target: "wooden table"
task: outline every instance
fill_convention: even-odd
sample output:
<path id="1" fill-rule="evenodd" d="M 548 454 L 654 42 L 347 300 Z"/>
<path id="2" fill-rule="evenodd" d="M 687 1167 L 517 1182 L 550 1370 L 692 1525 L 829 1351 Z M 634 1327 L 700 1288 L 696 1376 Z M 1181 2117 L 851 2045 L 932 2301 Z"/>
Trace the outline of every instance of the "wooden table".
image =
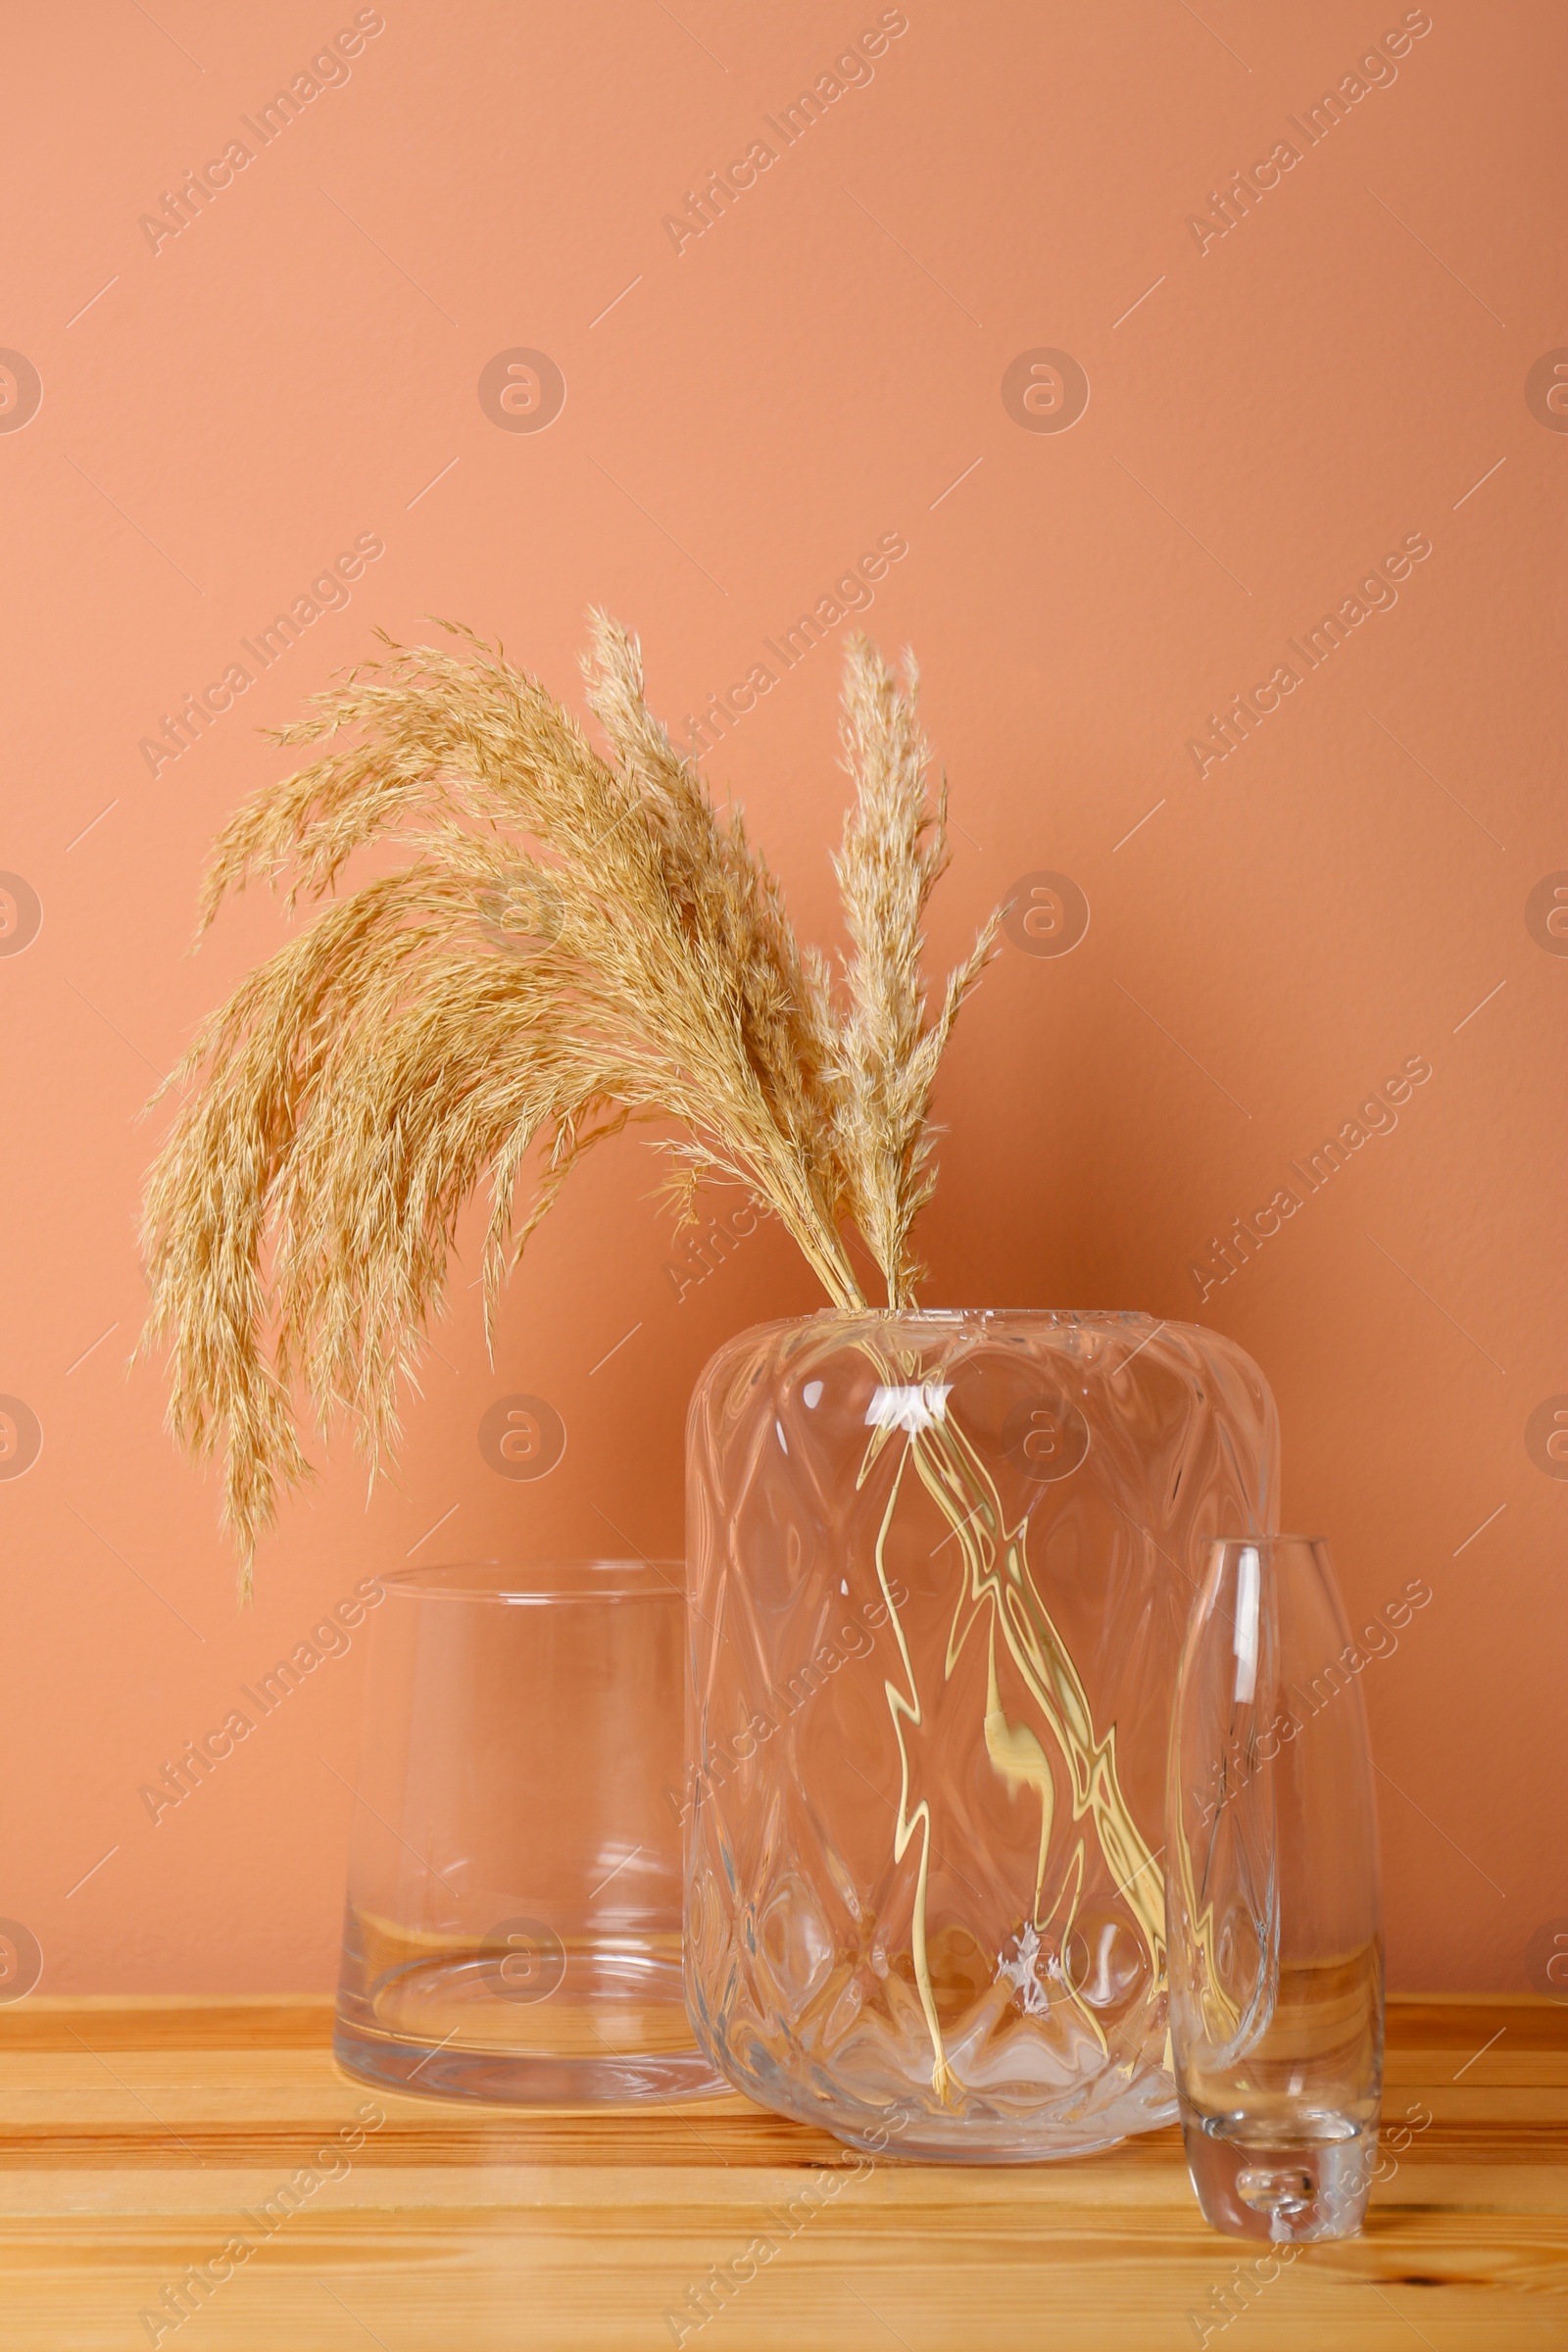
<path id="1" fill-rule="evenodd" d="M 514 2111 L 370 2091 L 334 2070 L 324 2000 L 31 1999 L 0 2011 L 0 2342 L 24 2352 L 122 2352 L 156 2341 L 183 2352 L 413 2352 L 702 2345 L 703 2352 L 905 2347 L 910 2352 L 1155 2352 L 1206 2342 L 1232 2352 L 1289 2352 L 1322 2344 L 1393 2352 L 1568 2348 L 1568 2006 L 1521 2000 L 1402 2000 L 1391 2006 L 1385 2124 L 1410 2132 L 1359 2240 L 1307 2250 L 1275 2277 L 1266 2250 L 1216 2237 L 1200 2222 L 1173 2131 L 1067 2165 L 965 2169 L 875 2162 L 735 2098 L 639 2111 Z M 223 2247 L 247 2230 L 257 2249 L 225 2278 L 183 2288 L 190 2315 L 174 2325 L 186 2266 L 224 2267 Z"/>

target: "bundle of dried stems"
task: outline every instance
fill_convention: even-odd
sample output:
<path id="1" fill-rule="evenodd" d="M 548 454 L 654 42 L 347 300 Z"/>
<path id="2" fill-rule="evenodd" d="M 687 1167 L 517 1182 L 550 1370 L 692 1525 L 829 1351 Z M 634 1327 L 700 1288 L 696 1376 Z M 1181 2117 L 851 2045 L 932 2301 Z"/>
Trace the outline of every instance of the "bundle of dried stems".
<path id="1" fill-rule="evenodd" d="M 866 639 L 848 644 L 841 741 L 856 792 L 836 864 L 850 945 L 839 972 L 796 940 L 776 883 L 736 814 L 723 816 L 646 705 L 637 640 L 597 612 L 584 669 L 606 755 L 543 686 L 464 628 L 462 653 L 399 648 L 329 692 L 277 741 L 334 748 L 241 809 L 221 833 L 203 898 L 204 924 L 255 875 L 328 905 L 208 1019 L 172 1079 L 183 1099 L 148 1184 L 143 1233 L 153 1294 L 146 1342 L 170 1344 L 172 1431 L 198 1456 L 226 1451 L 225 1510 L 246 1564 L 284 1489 L 309 1475 L 292 1405 L 301 1387 L 325 1426 L 344 1411 L 375 1465 L 396 1446 L 398 1383 L 417 1366 L 424 1324 L 441 1306 L 459 1211 L 481 1185 L 491 1203 L 484 1262 L 487 1330 L 505 1275 L 582 1152 L 634 1117 L 677 1121 L 671 1189 L 684 1215 L 704 1175 L 741 1185 L 780 1217 L 838 1306 L 863 1302 L 843 1235 L 858 1227 L 898 1305 L 912 1298 L 911 1222 L 934 1186 L 929 1093 L 956 1012 L 994 950 L 995 913 L 930 1011 L 919 968 L 923 908 L 947 858 L 945 784 L 931 806 L 912 662 L 901 685 Z M 411 862 L 340 899 L 333 886 L 356 850 L 397 831 L 414 849 Z M 518 1223 L 514 1202 L 536 1146 L 533 1199 Z"/>

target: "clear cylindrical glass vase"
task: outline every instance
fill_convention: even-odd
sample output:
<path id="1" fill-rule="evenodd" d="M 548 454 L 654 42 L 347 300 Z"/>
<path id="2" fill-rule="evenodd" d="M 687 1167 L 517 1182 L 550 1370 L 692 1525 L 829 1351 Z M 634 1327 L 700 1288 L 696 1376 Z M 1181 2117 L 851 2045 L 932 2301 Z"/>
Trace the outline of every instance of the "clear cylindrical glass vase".
<path id="1" fill-rule="evenodd" d="M 682 1688 L 685 1602 L 683 1563 L 597 1561 L 459 1565 L 391 1575 L 375 1617 L 366 1694 L 334 2049 L 348 2071 L 400 2089 L 524 2104 L 607 2102 L 711 2093 L 727 2087 L 696 2046 L 682 1997 L 681 1873 Z"/>
<path id="2" fill-rule="evenodd" d="M 1165 1820 L 1168 1957 L 1177 2092 L 1190 2171 L 1205 2219 L 1227 2233 L 1284 2241 L 1348 2237 L 1361 2228 L 1375 2160 L 1382 2084 L 1384 1991 L 1377 1832 L 1371 1761 L 1358 1669 L 1325 1543 L 1283 1535 L 1214 1541 L 1186 1634 L 1173 1717 Z"/>

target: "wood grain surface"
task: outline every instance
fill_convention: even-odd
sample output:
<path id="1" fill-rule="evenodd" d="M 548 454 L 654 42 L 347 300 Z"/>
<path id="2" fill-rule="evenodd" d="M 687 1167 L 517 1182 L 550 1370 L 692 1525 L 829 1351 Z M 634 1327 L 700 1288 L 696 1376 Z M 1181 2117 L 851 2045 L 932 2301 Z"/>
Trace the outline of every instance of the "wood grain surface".
<path id="1" fill-rule="evenodd" d="M 704 2352 L 906 2346 L 907 2352 L 1161 2352 L 1205 2341 L 1231 2352 L 1291 2352 L 1327 2343 L 1376 2352 L 1509 2352 L 1568 2346 L 1568 2006 L 1518 1999 L 1398 2001 L 1391 2006 L 1385 2126 L 1409 2132 L 1358 2240 L 1304 2250 L 1275 2277 L 1267 2251 L 1219 2238 L 1200 2221 L 1174 2131 L 1066 2165 L 971 2169 L 870 2160 L 735 2098 L 632 2111 L 499 2110 L 376 2091 L 334 2069 L 325 2000 L 33 1999 L 0 2011 L 0 2340 L 24 2352 L 115 2352 L 155 2342 L 186 2352 L 415 2352 L 701 2345 Z"/>

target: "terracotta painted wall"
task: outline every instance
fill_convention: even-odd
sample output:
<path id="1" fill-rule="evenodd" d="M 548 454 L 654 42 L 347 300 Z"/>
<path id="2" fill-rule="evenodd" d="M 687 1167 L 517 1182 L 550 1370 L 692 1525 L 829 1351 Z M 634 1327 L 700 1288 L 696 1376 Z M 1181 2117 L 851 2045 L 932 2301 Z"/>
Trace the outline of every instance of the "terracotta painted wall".
<path id="1" fill-rule="evenodd" d="M 93 0 L 11 16 L 0 468 L 7 526 L 0 1002 L 6 1160 L 0 1250 L 3 1913 L 39 1937 L 47 1989 L 311 1987 L 331 1982 L 364 1644 L 360 1637 L 156 1827 L 138 1790 L 359 1580 L 395 1564 L 496 1547 L 677 1551 L 683 1399 L 721 1335 L 814 1303 L 808 1277 L 766 1228 L 677 1298 L 647 1149 L 626 1140 L 584 1168 L 514 1286 L 493 1371 L 466 1269 L 397 1481 L 369 1501 L 346 1448 L 262 1554 L 256 1609 L 237 1615 L 212 1490 L 171 1452 L 156 1371 L 125 1372 L 142 1306 L 135 1202 L 158 1128 L 138 1113 L 204 1009 L 282 935 L 274 907 L 249 900 L 186 957 L 204 852 L 220 818 L 282 763 L 263 736 L 342 666 L 434 611 L 492 631 L 570 697 L 587 606 L 601 601 L 642 630 L 654 700 L 677 722 L 764 662 L 782 673 L 707 757 L 716 786 L 740 794 L 808 934 L 831 938 L 836 651 L 824 641 L 786 672 L 764 648 L 879 547 L 899 551 L 863 599 L 883 644 L 918 648 L 958 828 L 931 940 L 943 959 L 1023 876 L 1068 876 L 1091 915 L 1070 954 L 1039 919 L 988 976 L 943 1084 L 943 1189 L 926 1226 L 931 1301 L 1135 1305 L 1231 1332 L 1265 1367 L 1285 1417 L 1288 1522 L 1330 1533 L 1358 1628 L 1417 1579 L 1431 1596 L 1363 1677 L 1382 1775 L 1392 1975 L 1398 1985 L 1525 1988 L 1568 1898 L 1563 1838 L 1568 1352 L 1563 1219 L 1568 836 L 1559 749 L 1568 360 L 1562 246 L 1564 18 L 1542 0 L 1358 0 L 1005 4 L 584 0 L 573 6 Z M 497 1397 L 546 1396 L 569 1432 L 564 1460 L 534 1484 L 497 1477 L 476 1433 Z M 237 662 L 255 674 L 176 756 L 141 747 Z M 704 227 L 688 194 L 762 139 L 774 160 Z M 1228 1278 L 1215 1244 L 1286 1187 L 1301 1203 Z M 323 609 L 265 669 L 244 648 L 281 612 Z M 768 123 L 809 87 L 840 90 L 792 141 Z M 1338 1133 L 1348 1159 L 1314 1191 L 1291 1169 Z M 169 214 L 186 172 L 214 162 L 212 194 Z M 358 548 L 350 585 L 314 584 Z"/>

